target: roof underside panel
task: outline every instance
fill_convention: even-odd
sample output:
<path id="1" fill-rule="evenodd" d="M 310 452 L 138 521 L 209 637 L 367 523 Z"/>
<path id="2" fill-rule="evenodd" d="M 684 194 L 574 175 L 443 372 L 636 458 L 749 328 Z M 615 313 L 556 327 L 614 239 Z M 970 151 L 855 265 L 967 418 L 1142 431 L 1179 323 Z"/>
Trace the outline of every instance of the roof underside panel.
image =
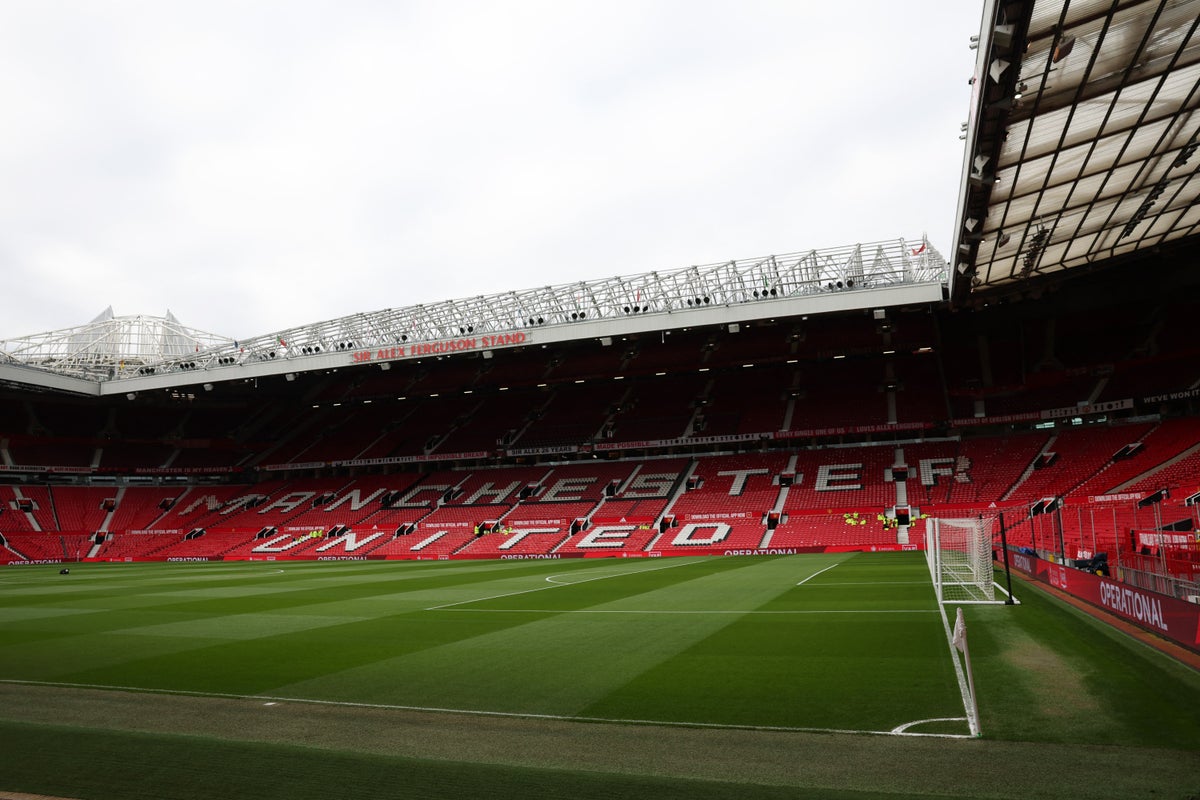
<path id="1" fill-rule="evenodd" d="M 1116 256 L 1169 243 L 1198 233 L 1196 208 L 1200 185 L 1196 177 L 1200 124 L 1200 0 L 1142 0 L 1138 2 L 1034 0 L 1023 49 L 1018 43 L 1019 67 L 1016 73 L 980 76 L 990 90 L 983 113 L 1001 111 L 1002 125 L 983 131 L 976 146 L 966 207 L 961 219 L 958 274 L 970 277 L 970 292 L 1019 288 L 1025 281 L 1103 262 Z M 995 48 L 1001 31 L 984 28 L 980 42 Z M 1004 14 L 1020 8 L 1019 2 L 1000 6 L 996 25 L 1005 26 Z"/>

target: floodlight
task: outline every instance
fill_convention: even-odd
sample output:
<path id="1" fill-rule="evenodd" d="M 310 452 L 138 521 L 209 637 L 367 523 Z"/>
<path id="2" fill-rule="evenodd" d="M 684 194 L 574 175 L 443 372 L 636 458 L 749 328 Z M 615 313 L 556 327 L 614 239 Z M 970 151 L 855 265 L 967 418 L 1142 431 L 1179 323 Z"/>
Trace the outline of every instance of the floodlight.
<path id="1" fill-rule="evenodd" d="M 1072 51 L 1077 38 L 1071 34 L 1067 34 L 1061 38 L 1056 45 L 1052 55 L 1052 63 L 1057 64 L 1068 56 Z"/>

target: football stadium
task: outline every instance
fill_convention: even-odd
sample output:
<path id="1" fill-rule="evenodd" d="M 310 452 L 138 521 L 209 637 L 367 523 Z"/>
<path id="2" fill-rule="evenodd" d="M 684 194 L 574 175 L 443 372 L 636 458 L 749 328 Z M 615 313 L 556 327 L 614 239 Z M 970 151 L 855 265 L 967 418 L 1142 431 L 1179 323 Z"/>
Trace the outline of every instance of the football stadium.
<path id="1" fill-rule="evenodd" d="M 1200 178 L 1200 1 L 986 0 L 975 52 L 953 242 L 920 235 L 760 256 L 356 313 L 237 339 L 192 328 L 174 317 L 102 315 L 83 325 L 0 341 L 0 797 L 107 798 L 311 797 L 1056 798 L 1200 798 Z"/>

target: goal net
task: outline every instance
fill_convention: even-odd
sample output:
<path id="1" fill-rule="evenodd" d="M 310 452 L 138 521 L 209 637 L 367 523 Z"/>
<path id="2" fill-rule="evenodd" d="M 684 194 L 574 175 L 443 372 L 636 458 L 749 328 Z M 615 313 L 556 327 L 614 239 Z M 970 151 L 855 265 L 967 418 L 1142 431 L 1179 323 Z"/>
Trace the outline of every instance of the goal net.
<path id="1" fill-rule="evenodd" d="M 926 556 L 939 603 L 996 603 L 993 570 L 993 538 L 994 518 L 972 518 L 950 519 L 928 518 L 926 522 Z"/>

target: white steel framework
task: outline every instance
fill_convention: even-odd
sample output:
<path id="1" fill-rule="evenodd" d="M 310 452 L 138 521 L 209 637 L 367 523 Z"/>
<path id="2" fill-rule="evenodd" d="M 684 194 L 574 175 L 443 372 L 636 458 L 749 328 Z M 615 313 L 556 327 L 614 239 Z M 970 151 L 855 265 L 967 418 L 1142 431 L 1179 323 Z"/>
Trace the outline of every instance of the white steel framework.
<path id="1" fill-rule="evenodd" d="M 144 316 L 115 316 L 111 306 L 87 324 L 0 342 L 0 356 L 5 362 L 37 367 L 63 375 L 95 381 L 110 379 L 124 373 L 135 372 L 149 364 L 185 358 L 226 345 L 231 339 L 186 327 L 168 311 L 164 317 Z"/>
<path id="2" fill-rule="evenodd" d="M 554 340 L 608 334 L 622 324 L 647 330 L 714 321 L 729 322 L 756 318 L 756 307 L 788 302 L 786 312 L 805 313 L 879 306 L 883 290 L 905 287 L 934 287 L 933 296 L 946 285 L 948 265 L 940 253 L 923 237 L 910 243 L 905 239 L 731 261 L 660 272 L 574 283 L 363 313 L 269 333 L 241 341 L 185 329 L 173 319 L 131 318 L 154 321 L 159 328 L 137 327 L 119 317 L 105 321 L 113 327 L 94 328 L 99 323 L 0 343 L 0 355 L 17 364 L 103 383 L 126 381 L 134 391 L 149 377 L 177 376 L 180 381 L 194 383 L 215 369 L 232 379 L 238 371 L 218 368 L 243 367 L 250 374 L 306 369 L 306 357 L 314 369 L 330 365 L 328 355 L 509 333 L 560 330 Z M 836 293 L 837 305 L 827 302 Z"/>

